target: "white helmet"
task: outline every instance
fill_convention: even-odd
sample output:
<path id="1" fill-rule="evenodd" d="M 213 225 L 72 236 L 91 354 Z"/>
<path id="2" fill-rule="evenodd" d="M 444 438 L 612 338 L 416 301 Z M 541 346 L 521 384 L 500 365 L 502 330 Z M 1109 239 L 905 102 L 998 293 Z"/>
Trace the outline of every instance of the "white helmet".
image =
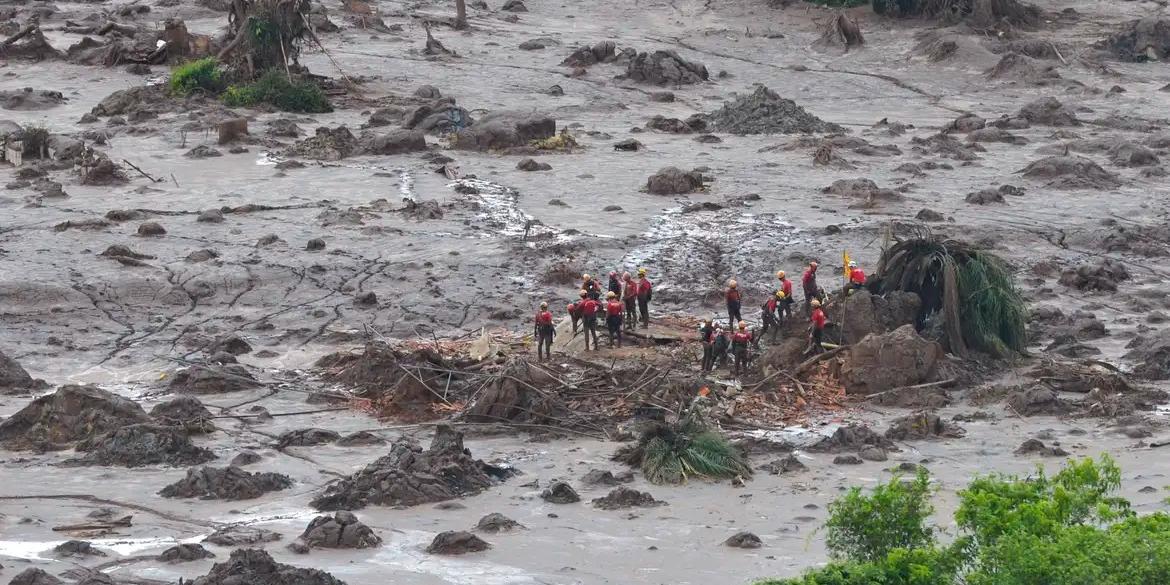
<path id="1" fill-rule="evenodd" d="M 857 263 L 854 261 L 849 261 L 848 266 L 848 267 L 852 268 L 856 268 L 857 267 Z"/>

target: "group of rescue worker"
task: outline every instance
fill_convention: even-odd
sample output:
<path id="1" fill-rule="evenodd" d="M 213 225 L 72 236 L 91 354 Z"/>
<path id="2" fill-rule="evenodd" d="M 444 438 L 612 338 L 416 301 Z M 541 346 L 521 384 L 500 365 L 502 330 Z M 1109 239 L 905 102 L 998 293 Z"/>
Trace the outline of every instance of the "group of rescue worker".
<path id="1" fill-rule="evenodd" d="M 784 270 L 776 272 L 778 287 L 762 306 L 762 331 L 750 331 L 742 315 L 743 295 L 736 280 L 730 280 L 724 294 L 728 316 L 727 329 L 711 318 L 703 319 L 699 332 L 703 348 L 702 371 L 713 371 L 717 362 L 722 367 L 726 365 L 729 356 L 733 358 L 734 373 L 738 375 L 748 364 L 751 346 L 770 332 L 769 341 L 775 343 L 783 322 L 794 317 L 793 285 Z M 584 274 L 579 292 L 579 300 L 566 306 L 575 336 L 580 326 L 585 336 L 585 349 L 598 350 L 597 322 L 599 314 L 604 313 L 610 347 L 621 347 L 623 330 L 633 330 L 639 322 L 644 328 L 649 326 L 649 309 L 653 287 L 647 276 L 647 269 L 639 268 L 636 282 L 627 271 L 619 277 L 616 271 L 611 271 L 603 302 L 601 284 L 589 274 Z M 801 280 L 805 311 L 809 316 L 809 347 L 805 353 L 820 353 L 824 339 L 824 330 L 829 322 L 821 304 L 826 300 L 825 292 L 817 283 L 818 263 L 812 260 L 804 270 Z M 539 359 L 549 359 L 555 331 L 554 318 L 545 301 L 536 315 L 534 331 Z M 867 285 L 865 273 L 852 261 L 848 261 L 846 271 L 846 294 Z"/>

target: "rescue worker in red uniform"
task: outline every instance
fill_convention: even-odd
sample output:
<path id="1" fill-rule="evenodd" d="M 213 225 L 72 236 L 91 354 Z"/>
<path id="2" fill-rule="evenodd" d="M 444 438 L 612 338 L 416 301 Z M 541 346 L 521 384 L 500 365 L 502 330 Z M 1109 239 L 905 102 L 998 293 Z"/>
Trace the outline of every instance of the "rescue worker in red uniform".
<path id="1" fill-rule="evenodd" d="M 720 327 L 716 326 L 714 335 L 712 364 L 717 360 L 720 367 L 726 367 L 727 356 L 730 346 L 730 336 Z"/>
<path id="2" fill-rule="evenodd" d="M 855 261 L 851 261 L 848 263 L 849 273 L 847 288 L 848 294 L 855 290 L 863 288 L 866 284 L 866 274 L 860 269 Z"/>
<path id="3" fill-rule="evenodd" d="M 738 288 L 738 282 L 731 279 L 728 283 L 728 288 L 725 293 L 725 297 L 729 318 L 729 327 L 743 320 L 741 314 L 742 300 L 742 296 Z"/>
<path id="4" fill-rule="evenodd" d="M 577 302 L 571 303 L 567 306 L 567 311 L 571 318 L 572 323 L 573 335 L 576 336 L 582 315 L 581 312 L 582 305 L 587 296 L 587 292 L 582 289 L 579 293 L 580 298 Z"/>
<path id="5" fill-rule="evenodd" d="M 637 321 L 637 311 L 638 285 L 632 278 L 630 274 L 627 272 L 623 274 L 623 299 L 625 307 L 625 312 L 624 325 L 626 329 L 631 330 L 635 328 Z"/>
<path id="6" fill-rule="evenodd" d="M 581 303 L 581 310 L 585 340 L 585 349 L 588 350 L 590 346 L 590 339 L 592 336 L 593 347 L 594 351 L 598 350 L 597 317 L 601 307 L 598 301 L 588 297 L 588 291 L 581 290 L 583 300 Z"/>
<path id="7" fill-rule="evenodd" d="M 538 356 L 538 360 L 542 361 L 551 358 L 551 349 L 555 332 L 552 313 L 548 309 L 548 302 L 542 302 L 540 308 L 535 317 L 534 333 L 537 340 Z"/>
<path id="8" fill-rule="evenodd" d="M 783 291 L 779 290 L 763 305 L 762 310 L 763 329 L 760 336 L 766 335 L 771 330 L 770 342 L 775 343 L 778 334 L 780 330 L 780 324 L 779 313 L 783 311 L 782 304 L 786 297 Z"/>
<path id="9" fill-rule="evenodd" d="M 714 351 L 715 329 L 710 319 L 704 319 L 699 329 L 700 338 L 703 349 L 703 354 L 701 368 L 702 372 L 710 372 L 714 366 Z"/>
<path id="10" fill-rule="evenodd" d="M 638 305 L 643 328 L 648 328 L 649 324 L 649 304 L 652 299 L 652 283 L 647 277 L 647 269 L 643 268 L 639 268 L 638 273 L 639 277 L 638 288 Z"/>
<path id="11" fill-rule="evenodd" d="M 811 340 L 811 346 L 804 354 L 820 354 L 823 350 L 822 344 L 823 340 L 824 330 L 827 323 L 827 318 L 821 307 L 821 302 L 814 298 L 810 303 L 812 310 L 810 317 L 811 330 L 810 334 Z"/>
<path id="12" fill-rule="evenodd" d="M 781 322 L 785 319 L 792 317 L 792 307 L 794 303 L 793 290 L 792 282 L 786 278 L 786 272 L 782 270 L 777 272 L 776 276 L 780 282 L 778 292 L 784 292 L 783 300 L 779 304 L 779 310 L 778 317 Z"/>
<path id="13" fill-rule="evenodd" d="M 611 271 L 609 274 L 608 287 L 608 291 L 612 292 L 619 297 L 622 295 L 622 284 L 616 271 Z"/>
<path id="14" fill-rule="evenodd" d="M 583 280 L 581 288 L 587 292 L 587 296 L 595 301 L 600 299 L 601 293 L 600 284 L 588 274 L 583 274 L 582 279 Z"/>
<path id="15" fill-rule="evenodd" d="M 738 377 L 742 368 L 746 368 L 748 359 L 748 347 L 752 340 L 752 335 L 747 329 L 747 323 L 741 320 L 738 324 L 738 330 L 733 334 L 731 342 L 732 354 L 734 358 L 734 375 Z"/>
<path id="16" fill-rule="evenodd" d="M 802 276 L 802 285 L 805 301 L 805 305 L 806 311 L 810 309 L 810 304 L 813 299 L 819 300 L 820 296 L 820 291 L 816 279 L 816 272 L 818 264 L 814 261 L 811 261 Z"/>
<path id="17" fill-rule="evenodd" d="M 616 345 L 620 349 L 622 341 L 622 326 L 623 320 L 622 315 L 624 307 L 623 303 L 618 300 L 618 294 L 612 290 L 607 292 L 607 301 L 605 305 L 606 321 L 608 332 L 610 347 L 613 347 L 616 339 Z"/>

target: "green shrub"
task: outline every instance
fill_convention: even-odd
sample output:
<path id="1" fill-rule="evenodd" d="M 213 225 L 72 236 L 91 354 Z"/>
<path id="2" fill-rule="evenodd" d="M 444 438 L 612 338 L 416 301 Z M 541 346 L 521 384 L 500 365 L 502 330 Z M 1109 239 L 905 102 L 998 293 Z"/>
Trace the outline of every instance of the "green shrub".
<path id="1" fill-rule="evenodd" d="M 209 57 L 188 62 L 175 67 L 172 71 L 170 81 L 170 89 L 173 94 L 183 96 L 187 95 L 196 90 L 202 90 L 214 93 L 220 92 L 224 86 L 223 73 L 219 66 L 218 60 L 213 57 Z"/>
<path id="2" fill-rule="evenodd" d="M 874 562 L 856 562 L 850 561 L 831 564 L 821 569 L 808 572 L 800 577 L 791 579 L 762 581 L 756 585 L 953 585 L 958 565 L 948 550 L 932 548 L 908 549 L 892 549 L 886 557 Z"/>
<path id="3" fill-rule="evenodd" d="M 270 69 L 258 79 L 250 84 L 230 86 L 224 93 L 222 98 L 225 104 L 231 107 L 252 107 L 265 102 L 283 111 L 302 113 L 322 113 L 331 112 L 332 108 L 325 93 L 315 84 L 305 81 L 290 81 L 285 73 Z"/>
<path id="4" fill-rule="evenodd" d="M 913 549 L 932 546 L 933 530 L 926 523 L 927 518 L 934 512 L 929 500 L 929 473 L 920 469 L 913 481 L 904 481 L 899 477 L 894 477 L 886 484 L 877 486 L 869 496 L 863 495 L 859 488 L 853 488 L 846 495 L 829 506 L 829 518 L 827 522 L 827 545 L 833 557 L 861 561 L 874 561 L 885 558 L 893 549 Z"/>

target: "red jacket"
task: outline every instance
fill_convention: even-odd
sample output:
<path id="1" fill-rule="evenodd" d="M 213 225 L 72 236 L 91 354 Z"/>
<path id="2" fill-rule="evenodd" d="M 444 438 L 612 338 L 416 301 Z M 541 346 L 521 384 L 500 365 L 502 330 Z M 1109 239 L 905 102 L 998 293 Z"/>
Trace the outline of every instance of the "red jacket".
<path id="1" fill-rule="evenodd" d="M 633 299 L 637 297 L 638 293 L 638 286 L 636 282 L 630 279 L 624 281 L 623 286 L 623 299 Z"/>
<path id="2" fill-rule="evenodd" d="M 778 303 L 778 299 L 773 295 L 765 304 L 766 310 L 773 313 L 776 309 Z"/>
<path id="3" fill-rule="evenodd" d="M 806 269 L 802 276 L 802 284 L 803 288 L 808 289 L 815 287 L 816 283 L 816 272 L 811 269 Z"/>
<path id="4" fill-rule="evenodd" d="M 551 311 L 541 311 L 536 314 L 535 321 L 537 326 L 543 326 L 552 325 L 553 321 L 553 317 Z"/>
<path id="5" fill-rule="evenodd" d="M 735 345 L 744 345 L 748 344 L 751 340 L 751 333 L 747 331 L 737 331 L 732 337 L 732 343 Z"/>
<path id="6" fill-rule="evenodd" d="M 575 317 L 580 317 L 581 313 L 581 308 L 582 302 L 575 302 L 567 305 L 567 311 L 570 316 Z"/>
<path id="7" fill-rule="evenodd" d="M 587 299 L 581 303 L 581 314 L 586 317 L 595 316 L 599 308 L 600 303 L 592 299 Z"/>
<path id="8" fill-rule="evenodd" d="M 741 299 L 741 294 L 738 289 L 729 288 L 726 292 L 726 298 L 727 302 L 739 302 Z"/>
<path id="9" fill-rule="evenodd" d="M 866 284 L 866 276 L 864 272 L 859 268 L 854 268 L 850 271 L 849 280 L 850 282 L 855 284 L 862 285 Z"/>
<path id="10" fill-rule="evenodd" d="M 641 296 L 649 295 L 652 290 L 652 283 L 646 278 L 644 277 L 640 279 L 638 287 L 638 294 Z"/>
<path id="11" fill-rule="evenodd" d="M 792 295 L 792 282 L 786 278 L 781 280 L 781 290 L 784 292 L 786 297 L 790 298 Z"/>
<path id="12" fill-rule="evenodd" d="M 810 320 L 815 329 L 820 330 L 824 329 L 827 322 L 827 319 L 825 314 L 821 308 L 817 308 L 811 313 Z"/>
<path id="13" fill-rule="evenodd" d="M 624 305 L 619 301 L 615 300 L 611 300 L 606 303 L 606 314 L 609 316 L 622 316 L 624 309 Z"/>

